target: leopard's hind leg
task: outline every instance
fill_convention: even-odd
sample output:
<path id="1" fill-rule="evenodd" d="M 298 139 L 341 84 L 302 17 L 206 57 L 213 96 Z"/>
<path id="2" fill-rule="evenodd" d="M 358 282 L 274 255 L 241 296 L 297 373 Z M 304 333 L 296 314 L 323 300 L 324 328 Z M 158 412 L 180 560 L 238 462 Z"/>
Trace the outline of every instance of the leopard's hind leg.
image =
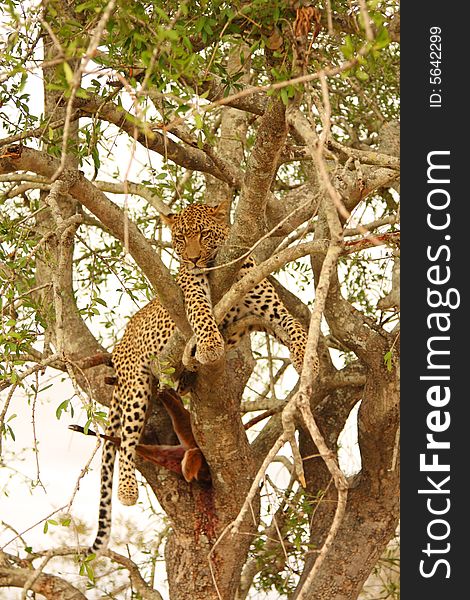
<path id="1" fill-rule="evenodd" d="M 138 489 L 135 471 L 135 461 L 136 447 L 139 442 L 145 423 L 146 414 L 151 394 L 151 374 L 149 369 L 142 369 L 134 373 L 134 377 L 127 381 L 125 386 L 121 385 L 119 391 L 122 411 L 121 420 L 121 440 L 119 462 L 119 474 L 118 497 L 121 502 L 126 505 L 132 505 L 136 503 L 138 498 Z"/>

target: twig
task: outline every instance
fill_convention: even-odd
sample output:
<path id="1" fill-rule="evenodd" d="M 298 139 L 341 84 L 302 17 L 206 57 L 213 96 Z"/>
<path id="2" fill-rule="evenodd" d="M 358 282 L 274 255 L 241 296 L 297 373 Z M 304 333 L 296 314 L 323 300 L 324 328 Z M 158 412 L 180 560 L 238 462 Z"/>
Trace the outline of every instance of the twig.
<path id="1" fill-rule="evenodd" d="M 371 150 L 361 150 L 349 147 L 342 144 L 333 139 L 329 139 L 328 146 L 343 153 L 349 157 L 359 159 L 362 163 L 384 167 L 396 170 L 400 170 L 400 158 L 398 157 Z"/>
<path id="2" fill-rule="evenodd" d="M 240 533 L 240 528 L 250 509 L 252 503 L 259 489 L 259 483 L 263 478 L 267 468 L 280 449 L 286 441 L 282 434 L 276 441 L 266 456 L 254 479 L 243 504 L 235 520 L 228 524 L 221 533 L 208 554 L 209 565 L 214 586 L 220 600 L 223 600 L 218 588 L 213 567 L 213 555 L 218 545 L 227 534 L 233 536 Z"/>
<path id="3" fill-rule="evenodd" d="M 283 409 L 283 405 L 279 405 L 281 406 L 274 407 L 267 410 L 261 414 L 254 417 L 244 424 L 244 429 L 247 430 L 254 426 L 256 424 L 275 414 L 279 413 Z"/>
<path id="4" fill-rule="evenodd" d="M 101 181 L 95 181 L 94 184 L 98 189 L 104 192 L 110 192 L 116 194 L 134 194 L 140 196 L 146 200 L 161 214 L 167 215 L 172 211 L 164 202 L 159 195 L 154 192 L 147 186 L 130 181 L 126 178 L 125 182 L 121 183 Z"/>
<path id="5" fill-rule="evenodd" d="M 11 400 L 16 389 L 18 384 L 19 383 L 15 382 L 12 387 L 8 394 L 6 399 L 2 410 L 0 414 L 0 463 L 1 461 L 1 457 L 3 452 L 2 448 L 3 442 L 3 433 L 4 423 L 5 417 L 9 407 Z"/>
<path id="6" fill-rule="evenodd" d="M 36 463 L 36 474 L 37 482 L 43 489 L 46 493 L 46 490 L 41 480 L 40 476 L 39 453 L 37 441 L 35 413 L 38 393 L 39 383 L 38 372 L 35 373 L 35 378 L 34 395 L 32 403 L 32 417 L 33 439 L 33 449 L 35 457 Z"/>
<path id="7" fill-rule="evenodd" d="M 29 531 L 55 515 L 65 509 L 67 504 L 56 509 L 49 514 L 45 517 L 36 522 L 32 525 L 16 535 L 8 541 L 2 546 L 1 545 L 0 550 L 4 550 L 7 546 L 17 539 L 21 539 L 23 535 Z"/>
<path id="8" fill-rule="evenodd" d="M 115 562 L 121 565 L 129 571 L 129 575 L 137 593 L 141 596 L 143 600 L 163 600 L 163 598 L 159 592 L 151 587 L 147 583 L 143 578 L 137 565 L 129 558 L 108 549 L 103 554 Z"/>
<path id="9" fill-rule="evenodd" d="M 66 165 L 68 140 L 73 112 L 73 104 L 80 86 L 82 76 L 90 60 L 94 57 L 100 41 L 103 32 L 114 8 L 117 0 L 109 0 L 96 27 L 85 54 L 82 58 L 78 69 L 74 72 L 72 80 L 70 84 L 70 96 L 67 103 L 63 130 L 62 149 L 59 167 L 53 176 L 51 181 L 55 181 L 62 173 Z"/>
<path id="10" fill-rule="evenodd" d="M 55 353 L 46 358 L 38 364 L 26 370 L 21 373 L 16 375 L 15 382 L 15 387 L 21 381 L 33 373 L 37 371 L 41 370 L 45 367 L 50 365 L 61 358 L 59 353 Z M 0 392 L 9 387 L 13 383 L 10 379 L 0 384 Z M 2 417 L 3 411 L 1 416 L 0 414 L 0 421 Z"/>
<path id="11" fill-rule="evenodd" d="M 264 459 L 262 464 L 253 480 L 252 484 L 241 509 L 235 520 L 226 528 L 230 533 L 232 535 L 238 533 L 241 526 L 259 489 L 259 484 L 265 475 L 265 471 L 284 444 L 287 441 L 283 433 L 276 441 Z M 223 534 L 222 533 L 218 541 L 220 540 Z"/>
<path id="12" fill-rule="evenodd" d="M 326 0 L 327 18 L 328 30 L 328 34 L 332 36 L 334 35 L 333 23 L 332 12 L 331 4 L 331 0 Z"/>
<path id="13" fill-rule="evenodd" d="M 400 449 L 400 427 L 399 425 L 396 431 L 394 447 L 393 452 L 391 464 L 390 471 L 394 471 L 396 468 L 396 466 Z"/>
<path id="14" fill-rule="evenodd" d="M 374 34 L 371 25 L 371 21 L 368 12 L 365 0 L 358 0 L 360 11 L 364 24 L 365 31 L 366 35 L 366 39 L 371 43 L 374 39 Z"/>
<path id="15" fill-rule="evenodd" d="M 65 118 L 63 118 L 43 125 L 26 131 L 18 134 L 12 135 L 6 138 L 0 139 L 0 148 L 3 146 L 12 144 L 12 143 L 23 140 L 29 138 L 34 138 L 41 137 L 45 134 L 46 130 L 50 129 L 54 130 L 64 126 L 65 122 Z M 74 121 L 78 119 L 80 115 L 79 111 L 77 110 L 71 113 L 70 117 L 70 121 Z"/>
<path id="16" fill-rule="evenodd" d="M 325 559 L 336 536 L 345 512 L 347 497 L 348 483 L 337 462 L 335 455 L 329 449 L 316 423 L 311 410 L 310 403 L 314 383 L 319 373 L 318 347 L 321 319 L 325 306 L 331 277 L 341 251 L 342 229 L 338 214 L 342 204 L 339 194 L 329 179 L 323 157 L 323 149 L 329 134 L 331 111 L 325 77 L 321 77 L 324 111 L 322 116 L 323 128 L 316 145 L 312 143 L 313 138 L 307 129 L 307 143 L 321 181 L 326 191 L 323 206 L 330 233 L 330 243 L 321 270 L 315 293 L 315 303 L 312 311 L 303 367 L 300 379 L 300 390 L 283 411 L 283 423 L 293 421 L 296 410 L 300 411 L 311 437 L 334 480 L 338 495 L 338 501 L 334 519 L 324 544 L 298 595 L 298 600 L 304 600 L 309 593 L 311 584 Z"/>
<path id="17" fill-rule="evenodd" d="M 367 223 L 358 227 L 345 229 L 343 233 L 343 237 L 347 237 L 359 235 L 365 231 L 371 231 L 379 227 L 386 225 L 394 225 L 399 222 L 399 218 L 397 215 L 393 215 Z"/>
<path id="18" fill-rule="evenodd" d="M 54 554 L 52 549 L 47 552 L 39 566 L 35 569 L 27 579 L 24 584 L 21 596 L 21 600 L 27 600 L 27 595 L 28 591 L 32 588 L 34 584 L 40 576 L 45 567 Z"/>

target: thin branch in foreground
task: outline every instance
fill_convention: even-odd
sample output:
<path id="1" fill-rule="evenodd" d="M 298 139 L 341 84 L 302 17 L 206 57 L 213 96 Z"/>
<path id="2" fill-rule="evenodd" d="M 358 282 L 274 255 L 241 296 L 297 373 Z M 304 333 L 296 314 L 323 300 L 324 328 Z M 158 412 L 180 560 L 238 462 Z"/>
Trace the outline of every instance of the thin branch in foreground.
<path id="1" fill-rule="evenodd" d="M 39 525 L 43 523 L 57 514 L 64 510 L 68 505 L 63 505 L 53 511 L 49 514 L 22 531 L 9 540 L 4 544 L 0 547 L 0 551 L 2 551 L 13 542 L 17 539 L 21 539 L 24 534 Z"/>
<path id="2" fill-rule="evenodd" d="M 338 75 L 345 71 L 350 69 L 356 65 L 363 56 L 367 55 L 370 50 L 370 42 L 366 42 L 357 52 L 356 56 L 349 60 L 344 62 L 338 66 L 322 69 L 314 73 L 298 76 L 287 80 L 265 85 L 255 86 L 249 86 L 242 90 L 214 101 L 204 106 L 198 106 L 199 113 L 209 111 L 219 106 L 227 105 L 236 100 L 262 92 L 269 92 L 282 89 L 288 86 L 309 83 L 319 79 L 323 76 L 330 77 Z M 177 118 L 166 126 L 173 126 L 186 120 L 193 115 L 195 109 L 191 108 L 184 116 Z"/>
<path id="3" fill-rule="evenodd" d="M 321 270 L 315 293 L 315 301 L 311 317 L 303 367 L 300 379 L 300 388 L 298 393 L 289 403 L 283 413 L 283 422 L 287 422 L 289 415 L 293 422 L 295 412 L 299 410 L 303 418 L 311 437 L 334 480 L 338 495 L 338 500 L 334 518 L 326 539 L 311 570 L 298 594 L 297 600 L 305 600 L 308 596 L 313 581 L 327 555 L 338 532 L 345 513 L 347 499 L 348 483 L 337 462 L 335 454 L 330 451 L 316 423 L 311 410 L 310 403 L 314 383 L 319 373 L 318 344 L 320 336 L 320 325 L 325 306 L 332 274 L 341 252 L 342 236 L 342 229 L 338 214 L 342 203 L 339 194 L 330 181 L 323 158 L 323 149 L 328 137 L 330 122 L 330 107 L 326 84 L 326 80 L 323 76 L 321 79 L 325 112 L 323 122 L 323 129 L 319 137 L 319 144 L 313 145 L 311 141 L 313 136 L 308 135 L 307 143 L 320 179 L 326 191 L 323 206 L 330 233 L 330 243 Z"/>
<path id="4" fill-rule="evenodd" d="M 275 442 L 263 461 L 263 462 L 253 480 L 242 507 L 239 512 L 235 520 L 228 524 L 221 533 L 208 554 L 208 560 L 212 578 L 215 589 L 220 600 L 224 600 L 218 588 L 213 566 L 214 559 L 213 555 L 218 545 L 227 534 L 234 536 L 240 533 L 240 527 L 250 511 L 251 505 L 259 490 L 259 485 L 264 476 L 266 470 L 286 441 L 283 433 Z"/>
<path id="5" fill-rule="evenodd" d="M 75 72 L 70 83 L 70 95 L 67 103 L 63 131 L 62 148 L 60 162 L 59 166 L 51 180 L 55 181 L 62 173 L 66 165 L 67 153 L 67 146 L 74 107 L 73 105 L 81 83 L 82 76 L 85 71 L 88 64 L 95 54 L 101 39 L 103 32 L 116 4 L 116 0 L 109 0 L 94 31 L 93 35 L 86 51 L 80 62 L 79 68 Z"/>
<path id="6" fill-rule="evenodd" d="M 371 20 L 368 12 L 365 0 L 357 0 L 359 6 L 362 19 L 363 19 L 366 36 L 366 39 L 371 42 L 374 40 L 374 35 L 371 24 Z"/>
<path id="7" fill-rule="evenodd" d="M 131 581 L 137 593 L 141 596 L 143 600 L 163 600 L 162 595 L 156 590 L 149 586 L 143 578 L 137 565 L 132 560 L 109 549 L 104 552 L 104 556 L 106 556 L 115 562 L 121 565 L 128 570 Z"/>

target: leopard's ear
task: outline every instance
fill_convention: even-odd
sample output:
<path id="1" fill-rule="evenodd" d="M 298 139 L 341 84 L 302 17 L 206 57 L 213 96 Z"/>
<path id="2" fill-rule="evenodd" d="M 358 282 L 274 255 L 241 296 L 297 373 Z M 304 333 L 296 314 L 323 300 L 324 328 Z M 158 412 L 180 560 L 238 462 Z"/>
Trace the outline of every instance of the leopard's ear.
<path id="1" fill-rule="evenodd" d="M 170 213 L 166 215 L 165 216 L 162 212 L 160 215 L 160 217 L 161 221 L 165 224 L 171 227 L 174 223 L 176 216 L 174 213 Z"/>
<path id="2" fill-rule="evenodd" d="M 230 209 L 230 200 L 225 200 L 213 208 L 213 215 L 215 219 L 221 223 L 227 223 Z"/>

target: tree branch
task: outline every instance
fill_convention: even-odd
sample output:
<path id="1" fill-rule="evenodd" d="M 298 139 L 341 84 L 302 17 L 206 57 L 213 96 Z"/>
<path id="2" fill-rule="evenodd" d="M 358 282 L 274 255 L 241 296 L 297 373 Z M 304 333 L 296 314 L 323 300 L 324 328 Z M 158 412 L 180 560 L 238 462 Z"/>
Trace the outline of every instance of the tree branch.
<path id="1" fill-rule="evenodd" d="M 87 600 L 86 596 L 64 579 L 50 574 L 42 573 L 37 578 L 32 584 L 30 589 L 34 592 L 43 596 L 49 600 Z M 0 587 L 10 587 L 23 588 L 27 582 L 31 575 L 32 571 L 26 568 L 9 568 L 0 566 Z"/>
<path id="2" fill-rule="evenodd" d="M 248 247 L 262 235 L 266 227 L 265 210 L 269 192 L 276 173 L 279 157 L 287 137 L 287 126 L 284 106 L 280 99 L 275 99 L 267 109 L 260 122 L 256 136 L 256 140 L 249 159 L 239 202 L 235 216 L 235 222 L 228 243 L 234 246 Z"/>
<path id="3" fill-rule="evenodd" d="M 162 304 L 172 316 L 178 328 L 186 335 L 190 335 L 190 328 L 185 315 L 181 291 L 151 245 L 132 221 L 126 223 L 122 210 L 113 203 L 77 170 L 76 182 L 69 189 L 70 194 L 97 217 L 108 229 L 111 233 L 125 245 L 126 239 L 125 232 L 127 228 L 129 251 L 156 291 Z M 15 146 L 8 148 L 9 156 L 0 160 L 0 173 L 4 174 L 12 171 L 25 170 L 37 173 L 45 177 L 52 177 L 57 171 L 60 165 L 58 160 L 42 152 L 29 148 Z"/>
<path id="4" fill-rule="evenodd" d="M 188 169 L 207 173 L 231 185 L 233 182 L 230 176 L 221 172 L 212 159 L 203 151 L 191 146 L 178 144 L 165 133 L 161 133 L 155 126 L 151 126 L 147 123 L 140 123 L 136 116 L 111 102 L 100 102 L 96 100 L 86 100 L 76 99 L 75 103 L 84 116 L 96 115 L 96 117 L 115 125 L 145 147 L 158 153 L 168 160 Z"/>

